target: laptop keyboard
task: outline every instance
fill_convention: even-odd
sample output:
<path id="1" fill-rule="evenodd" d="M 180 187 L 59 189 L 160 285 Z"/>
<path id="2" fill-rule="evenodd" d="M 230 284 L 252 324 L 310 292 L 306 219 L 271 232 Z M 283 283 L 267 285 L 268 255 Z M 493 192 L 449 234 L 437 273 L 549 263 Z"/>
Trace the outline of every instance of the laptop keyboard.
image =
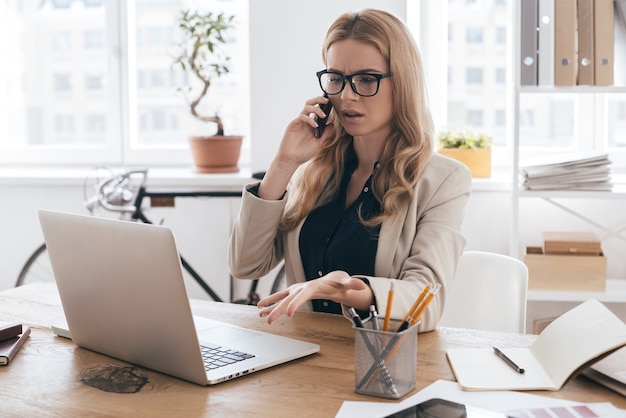
<path id="1" fill-rule="evenodd" d="M 212 346 L 200 345 L 205 367 L 205 369 L 208 371 L 251 358 L 255 357 L 254 355 L 235 350 L 222 347 L 218 345 Z"/>

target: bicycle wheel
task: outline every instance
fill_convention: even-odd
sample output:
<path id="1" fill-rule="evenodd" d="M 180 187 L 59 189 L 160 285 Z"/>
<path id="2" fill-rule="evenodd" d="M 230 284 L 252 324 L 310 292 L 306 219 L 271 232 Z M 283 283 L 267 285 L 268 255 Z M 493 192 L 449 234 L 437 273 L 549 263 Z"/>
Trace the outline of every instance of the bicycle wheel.
<path id="1" fill-rule="evenodd" d="M 20 272 L 16 283 L 16 287 L 29 283 L 38 282 L 53 282 L 55 281 L 48 255 L 45 243 L 38 247 L 28 259 Z"/>

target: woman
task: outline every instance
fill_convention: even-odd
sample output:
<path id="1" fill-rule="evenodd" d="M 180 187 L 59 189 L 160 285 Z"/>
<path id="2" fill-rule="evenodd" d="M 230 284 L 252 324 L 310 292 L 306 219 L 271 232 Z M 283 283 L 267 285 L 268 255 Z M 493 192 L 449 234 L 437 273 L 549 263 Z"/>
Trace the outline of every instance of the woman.
<path id="1" fill-rule="evenodd" d="M 287 126 L 278 150 L 262 181 L 245 187 L 239 218 L 234 227 L 230 247 L 230 269 L 234 277 L 252 279 L 264 276 L 284 258 L 286 263 L 287 288 L 259 301 L 260 314 L 271 323 L 283 315 L 291 316 L 298 308 L 349 315 L 347 308 L 352 306 L 363 314 L 373 305 L 380 314 L 386 312 L 388 292 L 392 281 L 395 292 L 390 317 L 402 319 L 425 286 L 442 285 L 423 317 L 417 330 L 422 332 L 434 329 L 443 311 L 447 285 L 453 276 L 466 241 L 459 231 L 471 188 L 471 178 L 467 168 L 454 160 L 433 153 L 433 122 L 428 108 L 421 59 L 411 35 L 402 22 L 387 12 L 369 9 L 358 13 L 341 15 L 328 29 L 323 47 L 323 60 L 327 69 L 318 73 L 321 88 L 328 98 L 321 96 L 308 100 L 298 117 Z M 327 127 L 318 139 L 315 134 L 316 120 L 325 116 L 319 105 L 332 104 Z"/>

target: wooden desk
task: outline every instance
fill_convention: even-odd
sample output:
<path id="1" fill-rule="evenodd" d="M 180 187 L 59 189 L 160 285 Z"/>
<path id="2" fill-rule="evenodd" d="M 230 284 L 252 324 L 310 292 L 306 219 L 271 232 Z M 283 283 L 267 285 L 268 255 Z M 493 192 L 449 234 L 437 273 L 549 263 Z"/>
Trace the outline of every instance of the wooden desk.
<path id="1" fill-rule="evenodd" d="M 334 417 L 344 400 L 379 401 L 383 399 L 354 394 L 353 331 L 349 322 L 341 316 L 303 312 L 270 326 L 258 316 L 255 307 L 204 301 L 191 301 L 194 314 L 211 317 L 251 328 L 264 330 L 319 343 L 322 351 L 310 357 L 210 387 L 202 387 L 143 368 L 132 368 L 126 363 L 75 346 L 71 341 L 56 336 L 48 329 L 51 323 L 64 320 L 55 286 L 48 284 L 33 284 L 0 292 L 0 320 L 19 321 L 33 327 L 31 336 L 9 367 L 0 367 L 0 403 L 2 412 L 17 416 L 151 416 L 215 416 Z M 482 347 L 530 344 L 533 336 L 444 328 L 418 336 L 418 354 L 417 391 L 438 379 L 455 380 L 445 356 L 445 348 L 461 346 Z M 147 383 L 136 393 L 110 393 L 81 383 L 81 377 L 93 371 L 101 373 L 105 366 L 119 366 L 147 379 Z M 621 408 L 626 408 L 626 399 L 580 376 L 557 392 L 533 392 L 541 395 L 586 402 L 610 402 Z"/>

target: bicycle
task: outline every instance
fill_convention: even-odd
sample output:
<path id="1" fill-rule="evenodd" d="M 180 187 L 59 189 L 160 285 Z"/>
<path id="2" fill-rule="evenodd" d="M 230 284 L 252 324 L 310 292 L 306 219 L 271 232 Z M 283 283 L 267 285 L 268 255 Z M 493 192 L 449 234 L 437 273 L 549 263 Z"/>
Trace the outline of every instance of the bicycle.
<path id="1" fill-rule="evenodd" d="M 150 198 L 152 203 L 161 199 L 173 199 L 179 197 L 241 197 L 241 192 L 227 191 L 187 191 L 155 192 L 147 190 L 146 185 L 148 169 L 124 170 L 118 173 L 114 173 L 109 168 L 97 167 L 91 171 L 104 170 L 108 173 L 102 180 L 97 173 L 94 180 L 87 176 L 83 185 L 84 198 L 83 202 L 90 215 L 95 216 L 98 209 L 103 209 L 110 212 L 119 214 L 120 219 L 131 221 L 139 221 L 149 224 L 154 224 L 143 211 L 143 204 L 145 197 Z M 19 273 L 15 287 L 35 281 L 41 281 L 54 282 L 54 277 L 50 264 L 45 243 L 43 243 L 30 255 Z M 219 296 L 180 253 L 181 265 L 214 301 L 224 302 Z M 256 305 L 260 298 L 257 289 L 259 280 L 253 280 L 248 291 L 246 298 L 233 301 L 234 303 Z M 269 293 L 273 293 L 284 287 L 285 273 L 284 262 L 275 276 Z M 252 176 L 258 179 L 263 177 L 261 172 Z M 85 192 L 90 188 L 96 190 L 90 195 Z M 89 185 L 89 180 L 93 181 L 93 185 Z"/>

